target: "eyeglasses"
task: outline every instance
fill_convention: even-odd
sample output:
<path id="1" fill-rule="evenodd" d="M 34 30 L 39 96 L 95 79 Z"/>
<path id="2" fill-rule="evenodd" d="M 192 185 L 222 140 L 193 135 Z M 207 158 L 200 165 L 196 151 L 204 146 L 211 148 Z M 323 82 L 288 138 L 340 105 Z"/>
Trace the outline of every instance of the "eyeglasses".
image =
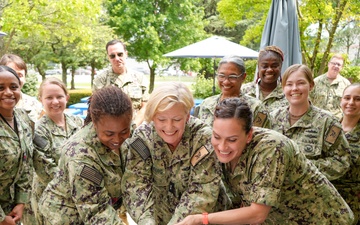
<path id="1" fill-rule="evenodd" d="M 342 67 L 342 64 L 334 62 L 329 62 L 334 66 Z"/>
<path id="2" fill-rule="evenodd" d="M 231 82 L 236 82 L 238 78 L 239 78 L 244 74 L 236 75 L 232 75 L 226 76 L 223 74 L 218 74 L 216 75 L 218 80 L 221 81 L 225 81 L 227 79 Z"/>
<path id="3" fill-rule="evenodd" d="M 114 59 L 116 56 L 121 57 L 123 57 L 124 53 L 123 52 L 119 52 L 121 53 L 111 54 L 109 55 L 110 59 Z"/>

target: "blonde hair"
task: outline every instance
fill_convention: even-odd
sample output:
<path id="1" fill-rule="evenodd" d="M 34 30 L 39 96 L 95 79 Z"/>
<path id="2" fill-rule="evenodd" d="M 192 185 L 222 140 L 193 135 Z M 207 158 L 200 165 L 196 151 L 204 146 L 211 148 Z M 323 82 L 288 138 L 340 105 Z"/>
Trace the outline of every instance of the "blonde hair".
<path id="1" fill-rule="evenodd" d="M 42 83 L 40 85 L 38 92 L 38 98 L 41 99 L 43 90 L 45 85 L 51 84 L 59 86 L 64 92 L 66 96 L 67 94 L 68 96 L 68 91 L 64 83 L 59 79 L 55 77 L 49 77 L 42 81 Z"/>
<path id="2" fill-rule="evenodd" d="M 164 83 L 160 86 L 154 89 L 149 98 L 148 102 L 146 106 L 145 117 L 145 121 L 148 122 L 152 121 L 156 113 L 165 111 L 171 108 L 177 103 L 183 104 L 185 112 L 189 114 L 191 109 L 194 105 L 194 101 L 193 96 L 191 92 L 186 85 L 180 82 L 170 82 L 168 83 Z"/>
<path id="3" fill-rule="evenodd" d="M 283 89 L 286 84 L 287 80 L 291 74 L 298 71 L 304 74 L 306 79 L 310 84 L 314 86 L 314 82 L 313 75 L 311 70 L 308 66 L 300 64 L 295 64 L 293 65 L 292 65 L 286 69 L 282 77 L 282 87 Z"/>
<path id="4" fill-rule="evenodd" d="M 345 61 L 344 57 L 340 54 L 335 54 L 330 58 L 329 62 L 333 59 L 335 58 L 338 59 L 342 60 L 344 63 Z"/>

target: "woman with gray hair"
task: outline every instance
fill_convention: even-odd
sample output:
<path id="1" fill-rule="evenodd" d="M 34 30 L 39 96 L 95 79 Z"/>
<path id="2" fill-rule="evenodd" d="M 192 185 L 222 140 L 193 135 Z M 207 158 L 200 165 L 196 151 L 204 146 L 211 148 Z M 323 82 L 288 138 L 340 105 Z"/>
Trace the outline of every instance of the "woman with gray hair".
<path id="1" fill-rule="evenodd" d="M 190 111 L 194 104 L 192 93 L 184 84 L 177 82 L 164 84 L 156 88 L 150 96 L 145 113 L 145 123 L 141 124 L 134 132 L 129 142 L 126 170 L 122 182 L 122 190 L 124 190 L 124 202 L 130 215 L 138 225 L 158 225 L 173 224 L 180 221 L 190 214 L 201 213 L 207 210 L 213 212 L 221 209 L 222 203 L 217 202 L 222 185 L 221 180 L 221 169 L 220 164 L 217 160 L 210 142 L 211 136 L 211 128 L 195 117 L 190 116 Z"/>
<path id="2" fill-rule="evenodd" d="M 260 107 L 261 101 L 255 98 L 241 92 L 241 86 L 244 81 L 246 77 L 245 62 L 238 56 L 234 55 L 230 55 L 222 58 L 219 64 L 216 77 L 217 77 L 218 85 L 221 91 L 220 95 L 215 95 L 207 98 L 200 104 L 197 117 L 201 119 L 206 123 L 212 126 L 214 118 L 214 113 L 216 105 L 221 101 L 227 98 L 234 97 L 238 97 L 247 102 L 248 102 L 255 117 L 254 124 L 261 127 L 267 126 L 267 113 Z"/>

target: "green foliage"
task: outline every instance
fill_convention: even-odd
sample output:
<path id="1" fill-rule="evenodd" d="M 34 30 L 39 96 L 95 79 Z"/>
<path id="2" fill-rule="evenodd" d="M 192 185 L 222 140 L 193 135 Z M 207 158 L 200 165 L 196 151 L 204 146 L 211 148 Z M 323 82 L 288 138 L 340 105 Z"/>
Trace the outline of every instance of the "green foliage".
<path id="1" fill-rule="evenodd" d="M 26 82 L 22 88 L 21 90 L 22 92 L 31 96 L 36 97 L 38 96 L 38 79 L 36 74 L 34 73 L 30 74 L 27 74 L 26 78 Z"/>
<path id="2" fill-rule="evenodd" d="M 334 45 L 334 41 L 341 30 L 340 27 L 347 27 L 350 21 L 358 21 L 360 18 L 360 0 L 339 0 L 335 1 L 317 0 L 302 0 L 297 2 L 297 9 L 299 21 L 300 40 L 303 58 L 303 63 L 308 65 L 316 73 L 322 73 L 326 66 L 328 55 L 335 50 L 332 46 Z M 220 18 L 225 20 L 226 26 L 235 27 L 239 22 L 251 21 L 247 27 L 240 44 L 256 49 L 254 46 L 259 46 L 262 32 L 272 0 L 252 0 L 248 1 L 240 0 L 220 0 L 217 8 L 220 14 Z M 350 39 L 357 36 L 352 36 L 343 41 L 343 48 L 351 45 Z M 318 62 L 318 55 L 325 56 Z M 357 34 L 353 30 L 350 35 Z M 338 48 L 341 46 L 335 46 Z"/>
<path id="3" fill-rule="evenodd" d="M 244 83 L 246 83 L 254 81 L 254 78 L 257 64 L 257 60 L 246 60 L 245 63 L 246 73 L 247 75 L 245 80 Z"/>
<path id="4" fill-rule="evenodd" d="M 87 90 L 71 90 L 69 91 L 70 97 L 70 98 L 67 104 L 67 108 L 70 105 L 81 102 L 81 100 L 82 98 L 90 96 L 92 93 L 93 92 L 89 89 L 85 89 Z"/>
<path id="5" fill-rule="evenodd" d="M 193 96 L 194 94 L 194 98 L 204 99 L 208 97 L 213 95 L 213 84 L 214 86 L 213 80 L 212 78 L 208 79 L 205 78 L 203 74 L 199 74 L 196 79 L 196 80 L 195 84 L 192 84 L 192 88 L 194 91 Z M 220 93 L 220 89 L 218 87 L 216 83 L 215 84 L 215 94 L 219 94 Z"/>
<path id="6" fill-rule="evenodd" d="M 341 75 L 347 78 L 352 82 L 350 83 L 356 83 L 360 82 L 360 67 L 358 66 L 348 66 L 344 68 L 343 68 L 341 72 Z"/>
<path id="7" fill-rule="evenodd" d="M 151 72 L 150 77 L 150 92 L 152 91 L 155 79 L 155 70 L 158 66 L 169 62 L 171 59 L 161 56 L 164 54 L 193 43 L 198 41 L 204 39 L 206 35 L 204 29 L 205 22 L 202 20 L 204 15 L 203 8 L 196 5 L 199 1 L 188 0 L 174 1 L 165 0 L 149 1 L 139 1 L 131 0 L 125 1 L 117 0 L 107 1 L 107 7 L 110 17 L 110 24 L 119 36 L 122 39 L 128 43 L 127 49 L 130 56 L 135 58 L 139 61 L 143 61 L 147 62 Z"/>

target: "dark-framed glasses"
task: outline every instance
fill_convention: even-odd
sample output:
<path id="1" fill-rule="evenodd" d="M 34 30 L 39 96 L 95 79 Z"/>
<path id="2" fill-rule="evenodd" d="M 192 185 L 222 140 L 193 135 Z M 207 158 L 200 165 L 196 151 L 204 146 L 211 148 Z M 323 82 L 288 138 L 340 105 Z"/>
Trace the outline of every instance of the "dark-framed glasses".
<path id="1" fill-rule="evenodd" d="M 342 64 L 335 62 L 329 62 L 334 66 L 342 67 Z"/>
<path id="2" fill-rule="evenodd" d="M 122 52 L 118 52 L 120 53 L 112 54 L 109 55 L 110 59 L 114 59 L 116 56 L 121 57 L 123 57 L 124 53 Z"/>
<path id="3" fill-rule="evenodd" d="M 217 74 L 216 76 L 219 81 L 225 81 L 227 79 L 231 82 L 236 82 L 243 74 L 238 75 L 232 74 L 228 76 L 226 76 L 223 74 Z"/>

